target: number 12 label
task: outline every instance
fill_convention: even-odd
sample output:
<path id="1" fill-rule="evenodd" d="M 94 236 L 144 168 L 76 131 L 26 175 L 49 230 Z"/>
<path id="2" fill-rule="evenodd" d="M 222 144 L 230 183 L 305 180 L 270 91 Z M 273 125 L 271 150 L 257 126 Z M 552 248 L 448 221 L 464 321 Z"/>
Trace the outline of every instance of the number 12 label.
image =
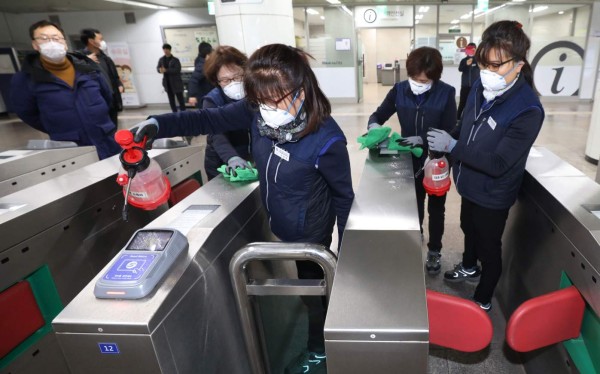
<path id="1" fill-rule="evenodd" d="M 100 349 L 100 353 L 105 354 L 118 354 L 120 353 L 118 347 L 116 343 L 98 343 L 98 345 Z"/>

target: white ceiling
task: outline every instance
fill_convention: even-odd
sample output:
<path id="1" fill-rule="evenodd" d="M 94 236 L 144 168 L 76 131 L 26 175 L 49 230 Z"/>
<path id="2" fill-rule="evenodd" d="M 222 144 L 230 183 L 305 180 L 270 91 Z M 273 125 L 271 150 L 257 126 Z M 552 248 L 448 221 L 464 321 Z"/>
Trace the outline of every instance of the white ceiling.
<path id="1" fill-rule="evenodd" d="M 78 11 L 138 10 L 145 9 L 138 7 L 99 0 L 0 0 L 0 12 L 11 13 L 44 13 Z M 340 0 L 343 4 L 348 6 L 369 5 L 428 4 L 437 4 L 454 5 L 459 8 L 463 4 L 476 3 L 476 0 L 450 0 L 450 4 L 445 0 L 436 1 L 418 0 Z M 174 8 L 203 8 L 207 7 L 207 0 L 139 0 L 147 3 Z M 566 0 L 527 0 L 527 3 L 562 4 L 588 4 L 592 1 Z M 292 0 L 293 6 L 311 6 L 318 7 L 331 5 L 325 0 Z M 503 2 L 490 2 L 490 7 L 502 4 Z M 450 10 L 453 7 L 445 7 Z M 444 16 L 441 12 L 440 17 Z"/>

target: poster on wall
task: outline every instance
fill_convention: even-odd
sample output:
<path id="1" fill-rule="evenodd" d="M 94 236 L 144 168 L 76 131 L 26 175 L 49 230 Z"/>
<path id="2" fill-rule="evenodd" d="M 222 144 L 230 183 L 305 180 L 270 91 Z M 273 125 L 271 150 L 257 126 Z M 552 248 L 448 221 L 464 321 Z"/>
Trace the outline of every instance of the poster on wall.
<path id="1" fill-rule="evenodd" d="M 172 54 L 179 59 L 183 68 L 193 68 L 195 60 L 198 54 L 198 45 L 202 42 L 207 42 L 215 49 L 218 44 L 217 30 L 215 25 L 209 26 L 189 26 L 167 27 L 162 27 L 163 41 L 172 46 Z"/>
<path id="2" fill-rule="evenodd" d="M 137 107 L 141 106 L 141 105 L 135 83 L 132 64 L 128 46 L 128 44 L 124 42 L 116 42 L 108 44 L 108 54 L 115 63 L 119 77 L 124 86 L 124 91 L 122 95 L 123 106 L 126 108 Z"/>

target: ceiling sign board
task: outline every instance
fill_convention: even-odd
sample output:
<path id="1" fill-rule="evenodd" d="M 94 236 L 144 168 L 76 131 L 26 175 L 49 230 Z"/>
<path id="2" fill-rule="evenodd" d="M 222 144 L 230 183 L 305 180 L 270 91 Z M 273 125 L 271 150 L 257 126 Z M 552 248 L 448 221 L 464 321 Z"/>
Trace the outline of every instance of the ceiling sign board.
<path id="1" fill-rule="evenodd" d="M 413 5 L 408 6 L 358 6 L 354 8 L 355 26 L 358 28 L 369 28 L 392 27 L 413 27 Z"/>
<path id="2" fill-rule="evenodd" d="M 221 3 L 224 4 L 258 4 L 263 2 L 263 0 L 221 0 Z"/>

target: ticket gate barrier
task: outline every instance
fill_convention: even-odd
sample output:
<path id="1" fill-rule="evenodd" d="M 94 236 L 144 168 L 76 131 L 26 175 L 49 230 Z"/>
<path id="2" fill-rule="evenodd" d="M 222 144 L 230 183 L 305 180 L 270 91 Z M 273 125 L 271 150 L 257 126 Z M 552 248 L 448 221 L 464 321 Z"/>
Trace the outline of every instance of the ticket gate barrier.
<path id="1" fill-rule="evenodd" d="M 84 166 L 97 162 L 98 158 L 95 147 L 91 146 L 84 147 L 56 148 L 57 149 L 40 147 L 25 149 L 0 151 L 0 197 L 14 193 L 31 186 L 67 173 Z M 32 143 L 37 145 L 39 141 Z"/>
<path id="2" fill-rule="evenodd" d="M 510 211 L 503 239 L 503 274 L 498 285 L 496 295 L 507 320 L 523 302 L 575 285 L 585 302 L 585 309 L 581 327 L 581 337 L 519 355 L 525 368 L 530 373 L 568 373 L 589 372 L 591 366 L 595 372 L 600 372 L 600 344 L 597 338 L 600 334 L 600 223 L 600 186 L 593 180 L 543 147 L 534 147 L 530 152 L 523 181 L 517 202 Z M 550 330 L 554 326 L 544 326 Z"/>
<path id="3" fill-rule="evenodd" d="M 110 265 L 106 266 L 64 309 L 53 321 L 53 327 L 70 372 L 74 374 L 138 373 L 142 374 L 165 373 L 219 373 L 248 374 L 248 361 L 229 277 L 228 266 L 234 253 L 249 242 L 272 240 L 267 218 L 262 206 L 257 182 L 232 184 L 221 178 L 215 178 L 150 223 L 146 228 L 173 228 L 186 235 L 190 248 L 179 256 L 171 270 L 148 296 L 135 300 L 115 299 L 99 299 L 94 296 L 94 289 L 97 279 L 109 270 Z"/>
<path id="4" fill-rule="evenodd" d="M 429 348 L 429 330 L 421 237 L 414 184 L 414 176 L 411 153 L 392 156 L 380 156 L 372 149 L 365 165 L 346 227 L 340 252 L 325 325 L 325 342 L 328 374 L 381 373 L 396 373 L 400 368 L 407 373 L 426 373 Z"/>
<path id="5" fill-rule="evenodd" d="M 0 236 L 3 240 L 0 244 L 0 293 L 19 282 L 31 280 L 34 293 L 38 285 L 51 285 L 55 292 L 45 293 L 54 295 L 53 300 L 44 301 L 36 297 L 41 310 L 53 311 L 45 316 L 45 326 L 49 327 L 53 318 L 109 261 L 135 230 L 143 226 L 167 210 L 166 204 L 153 211 L 132 210 L 129 222 L 123 223 L 120 213 L 123 201 L 122 189 L 115 181 L 120 164 L 117 155 L 0 198 Z M 8 355 L 0 358 L 0 372 L 13 374 L 47 372 L 65 373 L 69 371 L 52 332 L 32 341 L 22 342 Z M 199 145 L 171 149 L 151 150 L 150 155 L 160 163 L 172 184 L 176 184 L 200 170 L 200 153 L 204 150 Z M 45 268 L 44 277 L 30 277 Z M 43 308 L 46 302 L 50 302 L 50 307 Z M 11 307 L 3 304 L 0 308 Z"/>
<path id="6" fill-rule="evenodd" d="M 255 312 L 258 307 L 253 296 L 324 296 L 328 299 L 331 291 L 336 265 L 336 258 L 334 254 L 322 245 L 303 243 L 278 243 L 252 243 L 239 250 L 232 259 L 229 268 L 238 312 L 240 316 L 241 325 L 249 360 L 250 371 L 254 374 L 266 374 L 271 372 L 267 350 L 259 314 Z M 307 260 L 314 261 L 322 267 L 325 279 L 291 279 L 287 278 L 267 279 L 251 279 L 246 269 L 247 265 L 251 262 L 260 261 L 291 261 L 293 260 Z"/>

